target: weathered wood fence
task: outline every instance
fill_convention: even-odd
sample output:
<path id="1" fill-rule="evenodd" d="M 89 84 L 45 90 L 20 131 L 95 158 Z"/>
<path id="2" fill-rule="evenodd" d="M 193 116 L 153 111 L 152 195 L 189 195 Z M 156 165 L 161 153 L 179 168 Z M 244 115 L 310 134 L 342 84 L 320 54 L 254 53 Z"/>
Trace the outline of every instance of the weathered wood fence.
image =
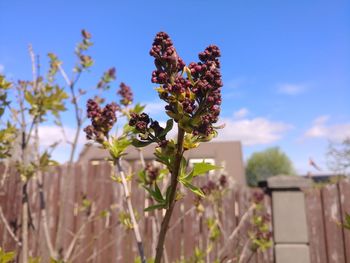
<path id="1" fill-rule="evenodd" d="M 65 252 L 73 240 L 77 240 L 72 259 L 73 262 L 117 262 L 130 263 L 134 262 L 137 252 L 132 231 L 120 222 L 128 222 L 128 217 L 125 213 L 122 187 L 110 179 L 111 167 L 107 164 L 100 164 L 87 167 L 74 166 L 74 176 L 70 177 L 67 210 L 65 214 L 66 230 L 64 237 L 64 250 Z M 344 231 L 335 222 L 340 221 L 346 211 L 350 211 L 350 184 L 347 179 L 336 184 L 328 185 L 323 188 L 316 188 L 304 189 L 306 198 L 307 216 L 309 231 L 311 262 L 329 262 L 350 263 L 350 233 Z M 188 193 L 181 202 L 183 204 L 176 206 L 168 234 L 166 245 L 166 251 L 168 262 L 180 262 L 180 259 L 189 259 L 194 253 L 196 247 L 206 252 L 209 245 L 209 236 L 206 222 L 208 218 L 213 217 L 214 210 L 211 206 L 202 213 L 198 213 L 193 207 L 194 196 Z M 235 187 L 227 192 L 218 210 L 221 226 L 223 231 L 219 241 L 213 247 L 209 255 L 209 262 L 213 262 L 229 236 L 239 223 L 242 217 L 250 206 L 251 189 L 239 187 Z M 0 184 L 0 205 L 4 215 L 15 233 L 20 237 L 21 219 L 21 181 L 14 168 L 10 168 L 6 176 L 1 171 Z M 150 213 L 143 212 L 147 200 L 144 189 L 139 189 L 136 183 L 130 183 L 133 201 L 142 232 L 146 255 L 150 258 L 155 250 L 157 229 L 156 218 L 159 222 L 162 216 L 159 211 L 155 217 Z M 54 169 L 44 175 L 44 186 L 47 203 L 48 222 L 53 243 L 55 243 L 59 216 L 60 194 L 62 186 L 62 175 L 67 174 L 67 167 L 62 166 Z M 36 181 L 32 180 L 29 185 L 30 205 L 33 224 L 34 228 L 30 228 L 30 255 L 34 257 L 40 256 L 44 262 L 48 262 L 48 251 L 44 236 L 43 227 L 40 215 L 38 190 Z M 250 224 L 244 224 L 238 238 L 233 241 L 228 252 L 231 258 L 239 255 L 240 251 L 248 238 L 247 230 Z M 20 251 L 1 220 L 0 223 L 0 246 L 6 250 Z M 274 252 L 273 248 L 263 253 L 256 253 L 249 262 L 258 263 L 274 262 Z M 271 213 L 271 197 L 267 194 L 264 201 L 267 211 Z"/>
<path id="2" fill-rule="evenodd" d="M 350 213 L 350 183 L 349 179 L 343 179 L 336 183 L 332 184 L 328 184 L 322 187 L 316 187 L 308 189 L 304 189 L 306 205 L 306 212 L 308 224 L 308 229 L 310 253 L 311 263 L 350 263 L 350 231 L 340 227 L 339 223 L 344 221 L 345 212 Z"/>

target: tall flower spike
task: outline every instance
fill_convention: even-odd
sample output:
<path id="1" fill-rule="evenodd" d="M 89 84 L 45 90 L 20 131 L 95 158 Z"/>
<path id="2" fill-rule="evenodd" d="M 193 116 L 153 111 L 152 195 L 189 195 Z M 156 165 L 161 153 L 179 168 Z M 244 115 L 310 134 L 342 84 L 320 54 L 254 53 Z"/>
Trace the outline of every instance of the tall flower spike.
<path id="1" fill-rule="evenodd" d="M 156 70 L 152 74 L 152 83 L 164 84 L 173 79 L 178 72 L 183 70 L 185 64 L 181 58 L 178 55 L 172 41 L 167 33 L 163 32 L 159 32 L 156 36 L 153 43 L 149 54 L 155 58 L 154 64 L 155 62 Z"/>
<path id="2" fill-rule="evenodd" d="M 123 106 L 127 106 L 131 104 L 132 104 L 133 100 L 133 94 L 131 88 L 124 83 L 122 82 L 121 81 L 120 88 L 117 93 L 123 98 L 120 100 L 120 104 L 125 105 Z"/>

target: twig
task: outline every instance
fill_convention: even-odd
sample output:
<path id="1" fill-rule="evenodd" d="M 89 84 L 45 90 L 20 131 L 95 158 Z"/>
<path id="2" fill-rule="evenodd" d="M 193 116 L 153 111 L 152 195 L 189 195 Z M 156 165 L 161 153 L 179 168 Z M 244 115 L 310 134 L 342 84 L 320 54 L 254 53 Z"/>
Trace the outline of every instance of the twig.
<path id="1" fill-rule="evenodd" d="M 87 224 L 91 223 L 93 221 L 94 211 L 92 211 L 88 217 L 87 221 L 85 221 L 74 236 L 67 250 L 66 254 L 64 258 L 64 262 L 68 262 L 69 259 L 74 249 L 75 245 L 77 241 L 80 237 L 82 232 L 85 228 Z"/>
<path id="2" fill-rule="evenodd" d="M 95 258 L 105 250 L 112 246 L 118 239 L 119 238 L 116 238 L 114 239 L 106 244 L 106 245 L 96 252 L 94 252 L 91 256 L 87 258 L 86 262 L 90 262 L 89 261 L 94 259 Z"/>
<path id="3" fill-rule="evenodd" d="M 55 251 L 52 243 L 48 225 L 46 209 L 46 203 L 44 193 L 43 185 L 42 174 L 40 170 L 38 173 L 38 183 L 37 183 L 39 191 L 40 209 L 41 213 L 41 217 L 43 225 L 44 232 L 45 238 L 48 248 L 49 252 L 51 257 L 55 259 L 57 258 L 57 254 L 56 251 Z"/>
<path id="4" fill-rule="evenodd" d="M 231 240 L 233 240 L 243 226 L 245 222 L 248 218 L 251 212 L 255 209 L 256 205 L 254 204 L 252 204 L 248 210 L 245 213 L 242 217 L 238 225 L 233 231 L 228 238 L 223 247 L 219 252 L 219 257 L 221 257 L 224 252 L 225 252 L 228 247 Z"/>
<path id="5" fill-rule="evenodd" d="M 221 221 L 219 215 L 218 209 L 216 204 L 214 204 L 213 211 L 214 209 L 214 214 L 216 218 L 216 222 L 223 235 L 225 241 L 227 241 L 228 238 L 226 232 L 225 232 L 223 227 L 221 223 Z"/>
<path id="6" fill-rule="evenodd" d="M 73 169 L 73 165 L 75 153 L 77 148 L 78 141 L 82 126 L 82 119 L 79 112 L 79 108 L 75 92 L 75 83 L 79 80 L 80 76 L 80 72 L 76 75 L 75 79 L 71 81 L 68 77 L 66 73 L 63 69 L 61 65 L 58 65 L 58 68 L 62 76 L 69 87 L 71 94 L 72 98 L 72 102 L 74 106 L 75 114 L 77 125 L 76 129 L 75 136 L 71 145 L 71 149 L 70 156 L 68 164 L 68 171 L 67 176 L 63 176 L 63 190 L 62 194 L 63 196 L 62 205 L 60 208 L 59 217 L 60 219 L 58 224 L 56 242 L 56 247 L 58 250 L 62 250 L 63 235 L 63 231 L 65 224 L 65 217 L 64 215 L 66 211 L 66 207 L 68 194 L 70 187 L 69 180 L 67 179 L 71 174 Z M 62 125 L 61 129 L 64 131 L 64 127 Z"/>
<path id="7" fill-rule="evenodd" d="M 252 240 L 248 239 L 245 244 L 242 250 L 238 263 L 242 263 L 246 262 L 248 263 L 250 260 L 253 254 L 249 249 L 251 242 L 251 241 Z M 248 259 L 247 256 L 249 251 L 252 253 L 250 253 Z"/>
<path id="8" fill-rule="evenodd" d="M 180 224 L 183 219 L 194 210 L 197 208 L 194 207 L 192 207 L 186 211 L 181 217 L 176 220 L 178 221 L 175 221 L 171 227 L 169 227 L 168 231 L 172 231 L 178 224 Z"/>
<path id="9" fill-rule="evenodd" d="M 22 187 L 22 240 L 23 244 L 22 249 L 22 261 L 23 263 L 27 263 L 28 261 L 28 201 L 27 186 L 27 182 L 24 182 L 23 186 Z"/>
<path id="10" fill-rule="evenodd" d="M 115 162 L 119 172 L 124 190 L 124 195 L 127 205 L 133 227 L 134 232 L 137 243 L 138 248 L 141 260 L 142 263 L 146 263 L 146 259 L 144 253 L 144 249 L 138 224 L 136 220 L 133 208 L 131 201 L 130 195 L 126 179 L 123 168 L 122 167 L 120 162 L 120 158 L 117 158 Z"/>
<path id="11" fill-rule="evenodd" d="M 82 249 L 76 253 L 74 255 L 70 260 L 72 262 L 74 262 L 76 258 L 77 258 L 96 240 L 108 230 L 114 227 L 119 225 L 120 223 L 118 222 L 113 225 L 107 228 L 106 228 L 99 233 L 98 236 L 93 239 L 87 244 L 86 244 L 85 248 Z"/>
<path id="12" fill-rule="evenodd" d="M 4 224 L 6 229 L 10 235 L 17 244 L 17 245 L 21 247 L 22 245 L 22 244 L 18 239 L 12 230 L 10 226 L 3 213 L 2 207 L 0 205 L 0 217 L 3 223 Z"/>

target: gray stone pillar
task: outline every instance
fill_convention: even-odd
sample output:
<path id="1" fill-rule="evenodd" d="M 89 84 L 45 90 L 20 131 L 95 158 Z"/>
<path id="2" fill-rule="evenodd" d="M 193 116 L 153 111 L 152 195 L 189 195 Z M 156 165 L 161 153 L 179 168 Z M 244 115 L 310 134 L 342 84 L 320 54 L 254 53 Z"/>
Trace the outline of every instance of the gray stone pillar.
<path id="1" fill-rule="evenodd" d="M 300 189 L 304 187 L 311 187 L 311 180 L 296 176 L 281 176 L 270 177 L 267 181 L 267 185 L 272 194 L 272 215 L 274 239 L 275 263 L 311 263 L 309 251 L 307 222 L 306 218 L 304 193 Z"/>

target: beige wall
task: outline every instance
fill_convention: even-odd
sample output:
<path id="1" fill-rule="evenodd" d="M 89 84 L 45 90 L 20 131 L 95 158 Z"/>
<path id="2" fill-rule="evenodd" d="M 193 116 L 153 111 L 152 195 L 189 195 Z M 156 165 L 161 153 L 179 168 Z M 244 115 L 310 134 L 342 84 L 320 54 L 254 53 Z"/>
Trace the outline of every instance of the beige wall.
<path id="1" fill-rule="evenodd" d="M 242 150 L 241 143 L 237 141 L 228 141 L 224 142 L 215 142 L 203 143 L 197 148 L 185 153 L 186 157 L 190 159 L 210 158 L 215 159 L 215 164 L 219 166 L 223 166 L 227 175 L 235 180 L 237 183 L 245 185 L 246 184 L 242 154 Z M 108 152 L 95 146 L 88 146 L 83 149 L 80 155 L 78 162 L 83 163 L 95 160 L 103 160 L 108 158 Z M 134 147 L 128 147 L 127 154 L 123 159 L 130 161 L 135 161 L 139 159 L 139 153 Z M 154 160 L 154 145 L 150 145 L 142 149 L 145 160 Z"/>

